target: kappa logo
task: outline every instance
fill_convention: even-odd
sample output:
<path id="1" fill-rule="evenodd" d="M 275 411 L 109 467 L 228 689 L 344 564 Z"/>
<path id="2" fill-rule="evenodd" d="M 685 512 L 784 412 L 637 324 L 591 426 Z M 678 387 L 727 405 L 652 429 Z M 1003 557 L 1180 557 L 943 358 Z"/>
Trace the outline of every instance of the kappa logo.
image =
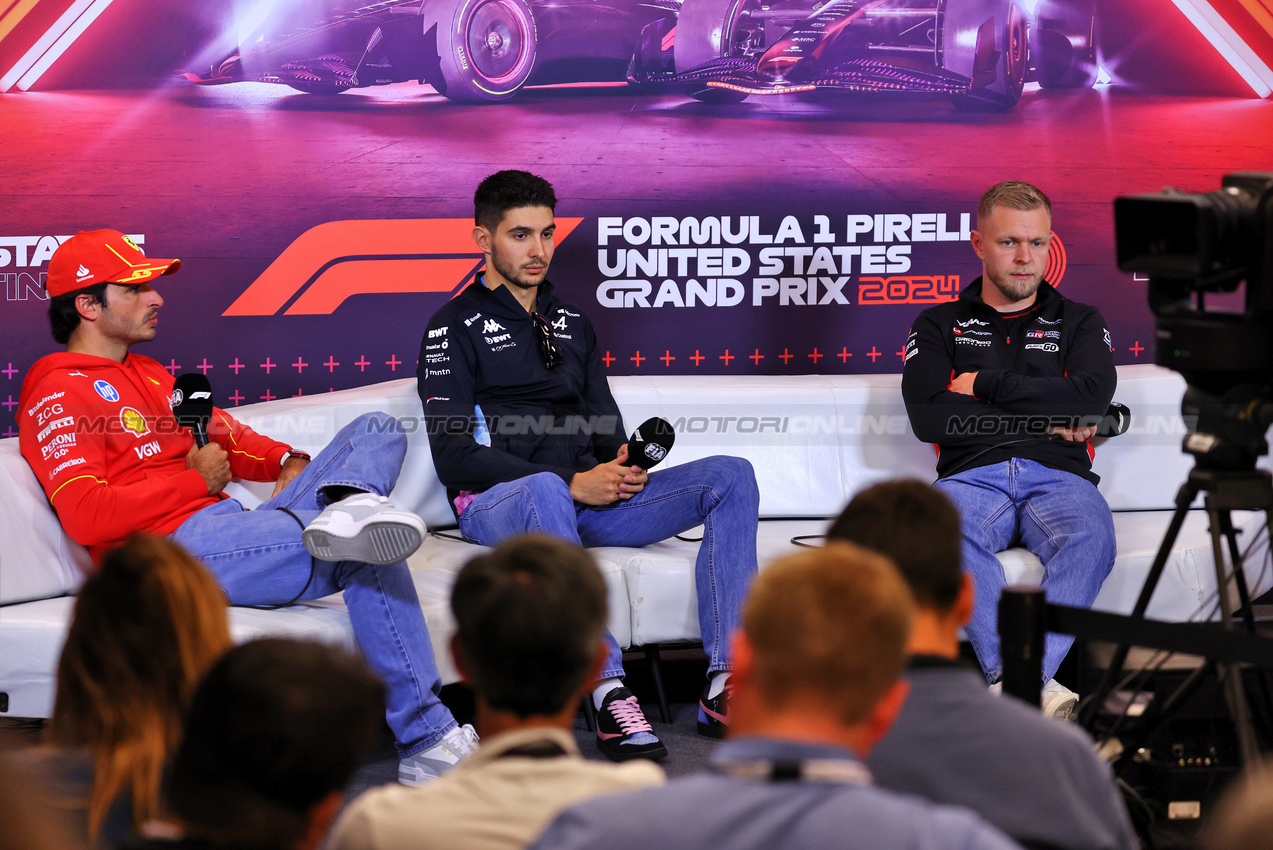
<path id="1" fill-rule="evenodd" d="M 482 330 L 482 334 L 495 334 L 506 329 L 503 326 L 493 319 L 488 319 L 484 324 Z"/>
<path id="2" fill-rule="evenodd" d="M 118 402 L 120 398 L 118 391 L 108 382 L 104 380 L 98 380 L 93 385 L 94 390 L 105 400 L 112 403 Z"/>
<path id="3" fill-rule="evenodd" d="M 334 221 L 318 225 L 301 234 L 221 315 L 228 316 L 329 315 L 351 298 L 361 295 L 421 293 L 451 294 L 457 291 L 483 268 L 484 257 L 472 242 L 473 221 L 469 219 L 407 219 Z M 582 222 L 583 218 L 557 218 L 555 240 L 558 245 Z"/>

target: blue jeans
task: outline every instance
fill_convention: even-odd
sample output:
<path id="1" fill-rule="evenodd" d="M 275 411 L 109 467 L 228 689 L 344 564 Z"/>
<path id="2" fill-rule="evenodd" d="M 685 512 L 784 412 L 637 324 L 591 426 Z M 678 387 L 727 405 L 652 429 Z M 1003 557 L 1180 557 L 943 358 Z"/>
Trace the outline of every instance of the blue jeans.
<path id="1" fill-rule="evenodd" d="M 993 554 L 1021 544 L 1038 557 L 1044 568 L 1042 585 L 1049 603 L 1090 608 L 1112 567 L 1117 552 L 1111 511 L 1094 484 L 1076 474 L 1055 470 L 1024 458 L 979 467 L 938 480 L 935 485 L 954 501 L 962 517 L 964 571 L 972 575 L 975 587 L 974 612 L 965 629 L 988 680 L 995 681 L 1002 671 L 997 624 L 997 606 L 1005 581 L 1004 570 Z M 1051 680 L 1073 641 L 1071 636 L 1047 633 L 1044 646 L 1043 680 Z"/>
<path id="2" fill-rule="evenodd" d="M 475 497 L 459 516 L 460 533 L 471 542 L 492 545 L 519 533 L 543 533 L 586 547 L 609 546 L 640 547 L 704 524 L 704 537 L 696 559 L 696 583 L 700 628 L 711 671 L 728 670 L 727 640 L 738 622 L 742 603 L 757 569 L 757 534 L 759 495 L 753 469 L 745 459 L 718 455 L 651 473 L 646 487 L 633 498 L 596 511 L 574 503 L 566 482 L 554 473 L 540 473 L 497 485 Z M 601 672 L 601 679 L 623 677 L 622 651 L 607 629 L 608 658 Z"/>
<path id="3" fill-rule="evenodd" d="M 233 605 L 278 605 L 294 598 L 317 599 L 343 591 L 357 642 L 370 667 L 386 684 L 386 715 L 402 758 L 432 746 L 457 723 L 438 697 L 441 685 L 416 590 L 405 562 L 382 566 L 353 561 L 330 562 L 312 559 L 301 541 L 301 525 L 280 508 L 286 508 L 308 525 L 330 501 L 323 488 L 350 488 L 387 496 L 395 485 L 406 450 L 406 441 L 396 420 L 380 412 L 361 416 L 342 429 L 328 445 L 282 492 L 249 512 L 235 499 L 227 499 L 196 512 L 171 537 L 203 561 L 218 580 Z"/>

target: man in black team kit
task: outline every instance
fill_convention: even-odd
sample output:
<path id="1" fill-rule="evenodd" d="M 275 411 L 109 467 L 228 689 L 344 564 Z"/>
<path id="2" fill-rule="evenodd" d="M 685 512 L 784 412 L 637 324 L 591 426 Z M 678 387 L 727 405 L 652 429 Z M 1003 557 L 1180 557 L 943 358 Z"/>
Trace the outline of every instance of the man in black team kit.
<path id="1" fill-rule="evenodd" d="M 581 309 L 558 299 L 546 276 L 553 255 L 555 195 L 549 182 L 523 171 L 501 171 L 486 178 L 476 190 L 474 240 L 486 256 L 486 272 L 433 315 L 422 341 L 417 376 L 435 466 L 451 500 L 465 539 L 490 546 L 518 533 L 545 533 L 582 546 L 643 546 L 702 524 L 705 532 L 696 563 L 697 610 L 710 673 L 699 706 L 698 731 L 720 737 L 728 722 L 728 639 L 756 568 L 756 537 L 759 495 L 750 463 L 735 457 L 710 457 L 649 474 L 628 462 L 625 425 L 610 391 L 592 325 Z M 632 693 L 622 685 L 621 649 L 607 631 L 609 654 L 593 694 L 600 750 L 613 760 L 667 755 Z"/>
<path id="2" fill-rule="evenodd" d="M 1109 333 L 1098 309 L 1068 300 L 1043 279 L 1051 236 L 1051 202 L 1029 183 L 1010 181 L 994 185 L 981 199 L 971 245 L 983 263 L 983 274 L 962 291 L 956 301 L 924 310 L 916 319 L 905 347 L 902 392 L 915 436 L 938 447 L 937 486 L 956 504 L 962 517 L 964 568 L 975 578 L 976 604 L 966 631 L 988 680 L 996 682 L 1001 673 L 996 611 L 1006 576 L 994 554 L 1019 543 L 1038 556 L 1044 567 L 1043 587 L 1050 603 L 1090 607 L 1113 565 L 1116 553 L 1112 517 L 1091 469 L 1093 424 L 1106 414 L 1117 382 Z M 1052 679 L 1073 638 L 1048 633 L 1043 653 L 1043 710 L 1052 716 L 1069 717 L 1078 697 Z"/>

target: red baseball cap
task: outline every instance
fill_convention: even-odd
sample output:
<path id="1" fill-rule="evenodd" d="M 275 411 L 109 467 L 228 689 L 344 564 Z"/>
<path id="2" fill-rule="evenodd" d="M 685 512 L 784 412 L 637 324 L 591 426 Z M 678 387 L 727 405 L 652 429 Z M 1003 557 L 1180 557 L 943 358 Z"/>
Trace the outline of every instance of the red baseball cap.
<path id="1" fill-rule="evenodd" d="M 179 259 L 149 259 L 131 238 L 116 230 L 103 229 L 94 231 L 82 231 L 64 242 L 50 259 L 45 287 L 50 296 L 54 297 L 103 282 L 133 284 L 176 272 L 181 264 Z"/>

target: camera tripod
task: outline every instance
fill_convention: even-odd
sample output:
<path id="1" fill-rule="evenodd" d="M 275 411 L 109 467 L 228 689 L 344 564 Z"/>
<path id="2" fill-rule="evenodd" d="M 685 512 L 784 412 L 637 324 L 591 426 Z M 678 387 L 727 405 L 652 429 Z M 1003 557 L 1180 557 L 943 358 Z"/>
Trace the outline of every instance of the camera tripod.
<path id="1" fill-rule="evenodd" d="M 1255 625 L 1243 562 L 1232 520 L 1232 510 L 1264 511 L 1266 527 L 1273 542 L 1273 474 L 1259 469 L 1226 471 L 1195 467 L 1178 491 L 1174 514 L 1131 615 L 1131 619 L 1144 619 L 1144 615 L 1191 505 L 1200 493 L 1205 493 L 1204 504 L 1208 518 L 1222 627 L 1229 631 L 1235 631 L 1234 612 L 1228 588 L 1230 579 L 1235 584 L 1241 607 L 1243 630 L 1255 635 Z M 1259 757 L 1259 747 L 1251 717 L 1250 705 L 1240 678 L 1240 663 L 1208 660 L 1184 681 L 1154 712 L 1159 722 L 1168 716 L 1211 674 L 1219 675 L 1237 734 L 1240 758 L 1245 765 L 1255 764 Z M 1119 644 L 1099 685 L 1080 715 L 1079 723 L 1090 730 L 1097 713 L 1122 673 L 1131 645 Z M 1227 543 L 1230 567 L 1226 570 L 1223 551 Z"/>

